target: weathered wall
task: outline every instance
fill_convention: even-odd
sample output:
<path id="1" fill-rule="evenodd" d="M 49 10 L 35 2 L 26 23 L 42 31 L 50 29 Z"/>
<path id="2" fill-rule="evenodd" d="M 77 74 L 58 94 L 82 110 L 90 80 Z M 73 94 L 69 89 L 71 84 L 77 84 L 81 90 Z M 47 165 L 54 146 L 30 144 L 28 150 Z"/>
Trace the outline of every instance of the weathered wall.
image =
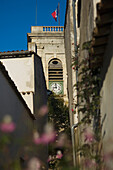
<path id="1" fill-rule="evenodd" d="M 107 148 L 108 144 L 111 146 L 112 142 L 111 144 L 113 138 L 112 138 L 113 120 L 113 50 L 112 46 L 113 42 L 113 25 L 112 27 L 110 37 L 103 60 L 104 60 L 103 65 L 101 72 L 101 75 L 103 82 L 101 90 L 101 98 L 102 96 L 101 103 L 101 110 L 102 120 L 104 120 L 103 125 L 102 131 L 103 141 L 103 148 L 104 152 L 106 150 L 108 151 L 109 149 L 113 150 L 112 149 L 111 147 Z"/>
<path id="2" fill-rule="evenodd" d="M 76 84 L 76 73 L 72 68 L 72 58 L 75 57 L 75 49 L 76 47 L 79 43 L 80 48 L 79 59 L 80 61 L 83 57 L 87 57 L 88 53 L 85 49 L 83 52 L 82 47 L 83 43 L 91 40 L 92 38 L 92 34 L 94 27 L 95 20 L 96 14 L 96 1 L 89 0 L 85 1 L 81 1 L 81 6 L 78 6 L 78 4 L 80 0 L 77 0 L 75 4 L 75 12 L 76 22 L 73 18 L 73 0 L 68 0 L 67 3 L 66 15 L 65 20 L 65 26 L 64 30 L 65 40 L 65 53 L 66 57 L 67 73 L 68 77 L 67 80 L 68 92 L 69 104 L 69 108 L 70 114 L 71 124 L 76 123 L 77 123 L 77 115 L 72 116 L 72 108 L 74 108 L 73 102 L 77 103 L 76 102 L 76 97 L 75 99 L 76 93 L 74 89 L 73 90 L 73 85 Z M 80 27 L 78 28 L 78 14 L 79 12 L 80 20 Z M 76 29 L 74 32 L 74 23 L 75 21 Z M 74 42 L 75 44 L 75 48 L 74 47 Z M 81 9 L 78 8 L 82 7 L 81 8 Z M 73 99 L 74 97 L 75 101 Z"/>
<path id="3" fill-rule="evenodd" d="M 89 55 L 89 54 L 88 50 L 83 50 L 83 43 L 87 42 L 92 40 L 92 35 L 94 27 L 94 9 L 93 2 L 92 0 L 88 0 L 86 1 L 81 1 L 81 7 L 80 22 L 80 38 L 79 47 L 80 47 L 79 51 L 79 55 L 78 59 L 80 62 L 83 58 L 87 58 Z M 83 115 L 81 114 L 83 113 L 79 114 L 79 119 L 80 121 Z M 79 81 L 81 79 L 80 75 L 79 77 Z M 80 69 L 77 71 L 80 72 Z"/>
<path id="4" fill-rule="evenodd" d="M 92 39 L 92 35 L 94 27 L 94 9 L 93 2 L 92 0 L 88 0 L 86 1 L 81 1 L 81 15 L 80 20 L 81 18 L 80 25 L 80 56 L 85 57 L 85 49 L 83 52 L 82 47 L 83 43 L 91 40 Z"/>
<path id="5" fill-rule="evenodd" d="M 102 132 L 102 136 L 104 136 L 103 141 L 103 146 L 104 144 L 103 151 L 105 148 L 107 147 L 105 147 L 108 141 L 111 137 L 112 130 L 113 126 L 112 127 L 113 113 L 112 115 L 113 109 L 113 103 L 112 105 L 113 97 L 113 89 L 112 91 L 113 83 L 113 75 L 112 77 L 113 71 L 113 50 L 112 46 L 113 42 L 113 27 L 112 25 L 110 37 L 108 42 L 106 50 L 104 54 L 103 60 L 103 64 L 101 70 L 101 76 L 102 80 L 101 89 L 100 93 L 102 98 L 101 99 L 101 113 L 103 125 Z M 87 56 L 87 52 L 85 51 L 86 50 L 82 51 L 82 45 L 83 43 L 92 39 L 92 35 L 93 29 L 95 25 L 94 23 L 96 15 L 96 3 L 101 1 L 99 0 L 95 1 L 87 0 L 87 5 L 85 5 L 86 3 L 86 1 L 82 1 L 81 12 L 81 16 L 80 35 L 80 49 L 81 47 L 80 56 L 83 56 L 81 57 Z M 104 119 L 104 123 L 103 121 Z"/>
<path id="6" fill-rule="evenodd" d="M 32 131 L 34 127 L 34 117 L 28 108 L 25 102 L 16 88 L 16 87 L 12 81 L 7 74 L 3 66 L 0 65 L 0 121 L 2 121 L 2 120 L 5 115 L 9 115 L 11 116 L 13 121 L 14 121 L 16 125 L 16 129 L 13 135 L 14 139 L 22 140 L 25 139 L 25 142 L 28 141 L 30 136 L 32 136 Z M 17 144 L 16 142 L 17 145 L 15 149 L 13 150 L 12 155 L 12 156 L 16 156 L 16 155 L 19 150 L 22 143 Z M 12 146 L 15 147 L 15 145 Z"/>
<path id="7" fill-rule="evenodd" d="M 74 32 L 73 17 L 73 13 L 72 0 L 68 1 L 67 0 L 67 5 L 65 21 L 64 35 L 65 45 L 65 54 L 66 58 L 67 74 L 67 87 L 69 102 L 69 106 L 70 120 L 71 126 L 75 123 L 77 123 L 77 119 L 74 117 L 73 113 L 74 107 L 74 103 L 75 95 L 76 95 L 74 90 L 73 85 L 76 84 L 76 80 L 75 76 L 76 74 L 74 70 L 72 68 L 72 58 L 75 57 L 74 44 L 75 43 L 74 40 Z"/>
<path id="8" fill-rule="evenodd" d="M 103 61 L 101 70 L 101 74 L 102 82 L 100 91 L 101 99 L 100 111 L 101 115 L 101 122 L 103 123 L 102 132 L 103 152 L 106 153 L 112 150 L 113 148 L 112 143 L 113 139 L 112 137 L 113 119 L 113 89 L 113 47 L 112 49 L 113 41 L 113 25 L 112 25 L 110 37 L 108 42 L 105 43 L 107 43 L 107 47 L 104 54 L 100 55 Z M 82 47 L 83 43 L 88 41 L 92 39 L 93 27 L 94 29 L 95 23 L 95 18 L 97 15 L 96 7 L 96 3 L 100 1 L 99 0 L 95 1 L 87 0 L 87 4 L 86 6 L 86 1 L 82 1 L 81 6 L 81 16 L 80 35 L 80 59 L 83 57 L 87 57 L 88 53 L 84 50 L 83 52 Z M 100 26 L 104 28 L 105 25 L 104 24 Z M 98 48 L 97 51 L 95 49 L 95 53 L 97 52 L 98 54 Z M 105 30 L 109 31 L 109 27 Z M 97 27 L 98 29 L 98 25 L 97 23 Z M 109 148 L 108 146 L 109 144 Z"/>

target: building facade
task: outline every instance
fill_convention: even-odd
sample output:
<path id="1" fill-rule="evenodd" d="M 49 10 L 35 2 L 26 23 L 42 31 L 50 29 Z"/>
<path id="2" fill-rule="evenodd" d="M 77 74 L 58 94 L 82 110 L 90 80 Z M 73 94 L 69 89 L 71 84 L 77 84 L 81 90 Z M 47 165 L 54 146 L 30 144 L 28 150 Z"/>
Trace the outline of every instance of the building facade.
<path id="1" fill-rule="evenodd" d="M 1 73 L 4 73 L 4 75 L 0 75 L 0 79 L 1 87 L 0 85 L 1 99 L 0 97 L 1 103 L 0 102 L 1 107 L 0 109 L 1 109 L 0 119 L 1 121 L 4 115 L 5 117 L 5 114 L 9 114 L 14 120 L 14 121 L 18 126 L 19 124 L 19 128 L 17 128 L 16 133 L 20 138 L 19 140 L 26 135 L 30 138 L 32 139 L 33 135 L 34 129 L 37 130 L 40 135 L 44 132 L 45 125 L 47 124 L 47 114 L 43 115 L 42 117 L 39 113 L 40 109 L 44 107 L 42 106 L 47 106 L 47 91 L 45 79 L 41 59 L 37 54 L 32 51 L 14 51 L 12 52 L 6 52 L 0 53 L 0 60 L 3 65 L 3 67 L 1 64 Z M 36 155 L 38 154 L 38 156 L 42 161 L 46 163 L 48 156 L 47 146 L 42 146 L 44 147 L 39 150 L 37 150 L 37 153 L 32 153 Z M 7 79 L 8 77 L 9 82 L 8 83 L 4 76 L 5 74 Z M 29 140 L 26 136 L 25 141 L 25 142 L 29 141 Z M 2 72 L 4 68 L 5 70 L 6 71 Z M 8 76 L 5 72 L 7 73 L 8 71 Z M 17 137 L 16 134 L 15 137 Z M 11 84 L 10 86 L 8 85 Z M 16 148 L 15 151 L 16 153 Z"/>
<path id="2" fill-rule="evenodd" d="M 31 29 L 31 33 L 29 33 L 27 34 L 28 38 L 28 49 L 29 51 L 33 50 L 34 51 L 40 56 L 41 56 L 42 61 L 45 75 L 47 88 L 50 90 L 63 97 L 66 102 L 67 102 L 67 73 L 65 57 L 64 37 L 64 28 L 62 27 L 50 27 L 36 26 L 32 26 Z"/>
<path id="3" fill-rule="evenodd" d="M 14 51 L 16 52 L 12 52 L 0 53 L 0 59 L 2 63 L 3 63 L 11 78 L 15 83 L 15 86 L 16 84 L 18 90 L 26 102 L 28 106 L 32 113 L 32 114 L 36 114 L 37 111 L 41 106 L 46 104 L 47 100 L 47 91 L 45 81 L 42 64 L 41 60 L 42 59 L 33 52 L 25 51 Z"/>
<path id="4" fill-rule="evenodd" d="M 13 141 L 12 139 L 13 145 L 11 143 L 9 154 L 11 159 L 19 158 L 25 154 L 24 153 L 23 151 L 23 155 L 18 155 L 20 148 L 25 147 L 25 145 L 28 145 L 29 137 L 30 136 L 32 136 L 33 130 L 35 126 L 36 117 L 35 119 L 35 117 L 31 112 L 26 103 L 17 89 L 17 88 L 11 78 L 9 77 L 8 73 L 5 68 L 0 62 L 0 102 L 0 122 L 1 124 L 3 120 L 6 116 L 7 117 L 11 118 L 13 123 L 15 123 L 16 127 L 14 130 L 13 135 Z M 23 145 L 22 141 L 26 142 Z M 17 140 L 22 142 L 18 142 L 17 144 Z M 17 155 L 20 156 L 20 157 L 17 157 Z M 1 135 L 2 137 L 2 134 Z"/>
<path id="5" fill-rule="evenodd" d="M 100 97 L 101 95 L 100 109 L 99 109 L 101 117 L 100 124 L 102 123 L 102 153 L 105 155 L 109 153 L 111 153 L 111 151 L 113 147 L 111 143 L 113 139 L 112 133 L 111 131 L 113 123 L 112 114 L 113 110 L 112 103 L 113 96 L 112 91 L 112 84 L 113 71 L 112 73 L 113 65 L 112 64 L 113 52 L 112 48 L 113 44 L 113 40 L 112 42 L 113 36 L 113 4 L 112 0 L 107 0 L 109 1 L 103 0 L 89 0 L 85 1 L 77 0 L 72 0 L 74 1 L 69 0 L 68 2 L 67 0 L 67 9 L 65 27 L 65 33 L 67 28 L 68 29 L 71 36 L 72 29 L 74 24 L 74 29 L 76 29 L 76 34 L 73 34 L 76 39 L 75 42 L 75 49 L 77 44 L 79 44 L 79 52 L 78 59 L 81 60 L 86 58 L 90 56 L 88 50 L 83 49 L 83 43 L 91 41 L 91 49 L 90 54 L 92 58 L 90 58 L 90 60 L 95 59 L 97 60 L 95 64 L 96 68 L 101 71 L 100 72 L 101 82 L 99 86 L 98 85 Z M 69 35 L 66 34 L 67 39 L 65 39 L 66 43 L 70 50 L 71 52 L 72 40 L 68 45 L 68 39 L 72 39 L 68 37 Z M 72 6 L 73 2 L 75 5 L 75 20 L 71 19 L 73 10 Z M 110 168 L 107 169 L 112 169 L 113 167 L 111 161 L 109 160 L 105 165 Z M 82 140 L 80 133 L 78 138 L 80 142 Z M 70 73 L 69 69 L 67 73 Z M 108 142 L 109 144 L 110 147 L 108 147 Z M 72 93 L 71 89 L 70 92 Z M 95 125 L 94 123 L 93 128 Z M 71 54 L 70 57 L 72 56 Z M 83 114 L 82 112 L 81 115 Z M 78 162 L 73 162 L 76 163 Z"/>
<path id="6" fill-rule="evenodd" d="M 67 88 L 68 94 L 69 106 L 70 122 L 72 128 L 72 125 L 78 122 L 77 119 L 77 114 L 74 114 L 75 110 L 76 98 L 76 92 L 74 88 L 75 83 L 76 85 L 77 79 L 76 74 L 75 69 L 74 71 L 72 64 L 73 66 L 73 60 L 75 57 L 75 52 L 76 48 L 75 44 L 77 40 L 76 38 L 77 38 L 75 34 L 76 34 L 76 30 L 74 28 L 74 22 L 73 22 L 75 18 L 75 3 L 71 0 L 72 1 L 67 1 L 66 13 L 65 17 L 64 34 L 65 50 L 66 61 L 67 73 Z"/>

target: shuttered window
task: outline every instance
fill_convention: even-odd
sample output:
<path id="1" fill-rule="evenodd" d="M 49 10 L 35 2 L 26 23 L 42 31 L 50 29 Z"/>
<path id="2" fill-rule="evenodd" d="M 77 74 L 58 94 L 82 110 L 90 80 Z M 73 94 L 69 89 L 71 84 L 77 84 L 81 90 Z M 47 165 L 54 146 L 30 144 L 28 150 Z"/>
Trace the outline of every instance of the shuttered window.
<path id="1" fill-rule="evenodd" d="M 63 70 L 61 61 L 59 59 L 55 58 L 56 59 L 52 59 L 49 63 L 48 68 L 48 77 L 49 81 L 63 81 Z"/>

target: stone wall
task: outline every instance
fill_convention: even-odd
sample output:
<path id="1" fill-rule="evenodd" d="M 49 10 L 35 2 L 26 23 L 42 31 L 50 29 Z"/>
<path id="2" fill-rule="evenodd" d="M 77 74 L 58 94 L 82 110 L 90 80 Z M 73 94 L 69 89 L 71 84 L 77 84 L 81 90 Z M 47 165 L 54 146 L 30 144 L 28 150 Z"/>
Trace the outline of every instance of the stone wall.
<path id="1" fill-rule="evenodd" d="M 93 2 L 92 0 L 88 0 L 86 1 L 82 1 L 81 4 L 81 10 L 80 25 L 80 43 L 79 41 L 80 47 L 80 55 L 81 59 L 82 57 L 84 58 L 86 54 L 86 58 L 87 56 L 85 49 L 84 52 L 82 49 L 83 43 L 91 40 L 92 39 L 92 35 L 94 27 L 94 9 Z"/>
<path id="2" fill-rule="evenodd" d="M 75 102 L 74 100 L 76 95 L 73 87 L 76 83 L 76 76 L 75 78 L 76 73 L 75 72 L 72 68 L 72 58 L 75 57 L 75 51 L 74 44 L 75 42 L 74 37 L 75 39 L 74 34 L 74 30 L 73 17 L 73 13 L 72 0 L 68 1 L 67 2 L 67 6 L 65 20 L 64 34 L 65 46 L 66 65 L 67 67 L 67 87 L 69 103 L 70 122 L 71 126 L 75 123 L 77 122 L 77 118 L 76 117 L 73 113 L 74 108 L 75 109 L 74 105 L 75 107 Z"/>
<path id="3" fill-rule="evenodd" d="M 28 48 L 29 52 L 31 49 L 37 50 L 34 52 L 37 52 L 38 55 L 41 56 L 42 62 L 43 65 L 46 82 L 47 88 L 49 89 L 48 71 L 48 65 L 50 60 L 53 59 L 57 58 L 58 59 L 62 62 L 63 70 L 63 84 L 64 88 L 63 95 L 66 102 L 67 100 L 67 74 L 65 58 L 64 40 L 64 36 L 63 27 L 44 27 L 35 26 L 31 27 L 31 33 L 28 33 Z M 35 47 L 36 45 L 36 49 Z"/>

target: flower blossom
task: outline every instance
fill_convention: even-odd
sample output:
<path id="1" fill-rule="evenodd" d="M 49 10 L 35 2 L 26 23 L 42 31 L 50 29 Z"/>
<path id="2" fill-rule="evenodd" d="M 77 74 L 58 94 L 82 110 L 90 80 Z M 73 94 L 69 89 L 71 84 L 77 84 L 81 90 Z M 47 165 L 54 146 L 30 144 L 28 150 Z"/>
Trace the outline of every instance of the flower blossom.
<path id="1" fill-rule="evenodd" d="M 55 133 L 54 129 L 52 125 L 48 123 L 45 127 L 45 131 L 43 135 L 42 136 L 42 143 L 45 144 L 53 142 L 56 138 L 56 131 Z"/>
<path id="2" fill-rule="evenodd" d="M 94 140 L 94 134 L 88 127 L 87 129 L 85 129 L 84 134 L 84 138 L 86 138 L 83 140 L 89 143 L 92 143 Z"/>
<path id="3" fill-rule="evenodd" d="M 33 140 L 35 144 L 47 144 L 53 142 L 56 138 L 56 133 L 53 128 L 52 125 L 48 124 L 45 126 L 45 131 L 41 136 L 37 133 L 39 132 L 34 132 L 34 135 Z"/>
<path id="4" fill-rule="evenodd" d="M 53 159 L 51 155 L 49 155 L 49 157 L 47 161 L 48 162 L 52 161 Z"/>
<path id="5" fill-rule="evenodd" d="M 11 116 L 7 115 L 3 118 L 3 122 L 1 123 L 0 124 L 0 129 L 2 132 L 9 133 L 13 132 L 15 130 L 16 126 L 14 122 L 12 122 Z"/>
<path id="6" fill-rule="evenodd" d="M 38 133 L 38 132 L 35 131 L 33 135 L 33 142 L 36 144 L 41 144 L 42 142 L 42 140 Z"/>
<path id="7" fill-rule="evenodd" d="M 43 105 L 40 109 L 39 111 L 39 115 L 44 116 L 48 113 L 48 106 L 47 105 Z"/>
<path id="8" fill-rule="evenodd" d="M 58 159 L 61 159 L 63 156 L 62 152 L 60 150 L 58 151 L 57 152 L 56 158 Z"/>
<path id="9" fill-rule="evenodd" d="M 41 139 L 43 144 L 47 144 L 53 142 L 54 142 L 54 141 L 56 138 L 56 133 L 54 132 L 47 134 L 46 133 L 42 135 Z"/>

